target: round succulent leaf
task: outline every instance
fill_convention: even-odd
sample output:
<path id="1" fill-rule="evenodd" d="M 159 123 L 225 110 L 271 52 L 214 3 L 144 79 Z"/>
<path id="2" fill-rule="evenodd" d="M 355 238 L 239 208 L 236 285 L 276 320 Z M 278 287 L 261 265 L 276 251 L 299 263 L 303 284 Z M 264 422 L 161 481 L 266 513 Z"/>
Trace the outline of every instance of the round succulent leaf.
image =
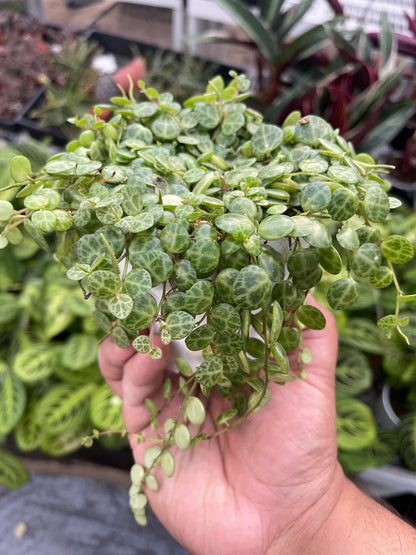
<path id="1" fill-rule="evenodd" d="M 30 477 L 28 468 L 23 464 L 20 458 L 7 451 L 4 449 L 0 449 L 0 484 L 10 490 L 13 490 L 18 488 L 29 481 Z M 15 529 L 15 535 L 16 533 L 16 527 Z"/>
<path id="2" fill-rule="evenodd" d="M 356 251 L 360 247 L 360 243 L 358 235 L 356 231 L 352 227 L 348 226 L 344 226 L 337 234 L 337 240 L 340 246 L 347 250 Z"/>
<path id="3" fill-rule="evenodd" d="M 223 301 L 230 304 L 234 304 L 233 287 L 234 281 L 240 272 L 234 268 L 226 268 L 221 270 L 216 277 L 214 284 L 214 289 L 217 296 Z"/>
<path id="4" fill-rule="evenodd" d="M 277 240 L 287 236 L 295 229 L 295 225 L 291 218 L 284 215 L 280 214 L 278 215 L 274 215 L 268 216 L 262 220 L 259 226 L 259 235 L 265 240 Z"/>
<path id="5" fill-rule="evenodd" d="M 171 477 L 174 475 L 175 469 L 175 461 L 173 455 L 168 451 L 164 451 L 161 456 L 160 460 L 161 464 L 161 467 L 163 471 L 167 477 Z"/>
<path id="6" fill-rule="evenodd" d="M 109 206 L 101 207 L 96 209 L 95 214 L 97 218 L 101 223 L 105 225 L 118 224 L 123 214 L 123 211 L 120 205 L 116 203 L 113 203 Z"/>
<path id="7" fill-rule="evenodd" d="M 190 396 L 186 401 L 185 408 L 185 417 L 193 424 L 197 426 L 201 426 L 204 422 L 206 417 L 206 412 L 205 407 L 202 401 L 198 397 L 194 396 Z"/>
<path id="8" fill-rule="evenodd" d="M 197 118 L 198 122 L 203 128 L 208 129 L 213 129 L 219 124 L 221 119 L 221 115 L 216 105 L 209 103 L 203 102 L 205 103 L 198 103 L 195 105 L 194 112 Z"/>
<path id="9" fill-rule="evenodd" d="M 174 433 L 174 439 L 175 443 L 180 449 L 184 451 L 190 447 L 191 443 L 191 435 L 188 427 L 185 423 L 181 423 L 176 426 Z"/>
<path id="10" fill-rule="evenodd" d="M 111 332 L 112 327 L 112 323 L 108 316 L 102 312 L 98 311 L 94 311 L 93 314 L 95 320 L 100 329 L 107 333 Z"/>
<path id="11" fill-rule="evenodd" d="M 357 195 L 349 189 L 342 187 L 333 191 L 331 201 L 328 206 L 328 212 L 333 220 L 338 221 L 344 221 L 352 217 L 357 212 L 360 202 Z"/>
<path id="12" fill-rule="evenodd" d="M 108 255 L 108 252 L 102 239 L 99 234 L 85 234 L 78 240 L 76 244 L 76 248 L 79 260 L 81 265 L 86 264 L 92 265 L 97 259 L 104 255 Z"/>
<path id="13" fill-rule="evenodd" d="M 310 245 L 317 248 L 326 248 L 332 245 L 332 241 L 331 236 L 327 228 L 326 228 L 318 221 L 312 219 L 312 225 L 309 232 L 305 237 L 305 241 Z"/>
<path id="14" fill-rule="evenodd" d="M 414 259 L 415 253 L 413 246 L 408 239 L 402 236 L 398 235 L 392 235 L 383 240 L 381 244 L 381 250 L 384 257 L 391 262 L 395 264 L 402 264 Z"/>
<path id="15" fill-rule="evenodd" d="M 153 287 L 167 280 L 171 275 L 173 268 L 173 264 L 172 260 L 168 254 L 161 250 L 152 249 L 148 251 L 139 251 L 134 258 L 129 259 L 133 267 L 141 267 L 148 271 L 152 279 Z"/>
<path id="16" fill-rule="evenodd" d="M 88 291 L 93 295 L 100 298 L 111 298 L 119 289 L 121 284 L 119 276 L 115 272 L 108 270 L 96 270 L 88 275 L 85 279 L 85 285 Z"/>
<path id="17" fill-rule="evenodd" d="M 322 139 L 326 140 L 331 139 L 333 135 L 333 131 L 330 125 L 323 119 L 317 116 L 312 115 L 308 115 L 303 117 L 295 124 L 294 129 L 295 136 L 300 143 L 315 147 L 319 147 Z"/>
<path id="18" fill-rule="evenodd" d="M 272 283 L 269 278 L 267 272 L 261 267 L 254 265 L 250 265 L 241 269 L 238 274 L 233 283 L 233 296 L 235 304 L 248 309 L 256 309 L 265 305 L 269 302 L 272 289 Z"/>
<path id="19" fill-rule="evenodd" d="M 320 264 L 324 270 L 331 274 L 335 275 L 340 273 L 342 269 L 342 260 L 340 255 L 336 249 L 332 244 L 330 247 L 324 248 L 318 248 L 317 252 L 319 256 L 319 260 Z"/>
<path id="20" fill-rule="evenodd" d="M 173 311 L 182 310 L 184 306 L 185 300 L 185 292 L 179 291 L 173 291 L 168 294 L 163 303 L 161 309 L 161 313 L 165 318 L 169 313 Z"/>
<path id="21" fill-rule="evenodd" d="M 245 124 L 245 117 L 241 112 L 236 110 L 232 110 L 225 118 L 222 124 L 221 129 L 223 134 L 227 136 L 232 136 L 236 134 Z"/>
<path id="22" fill-rule="evenodd" d="M 143 207 L 143 202 L 142 197 L 138 188 L 133 185 L 125 184 L 122 190 L 123 199 L 121 205 L 122 208 L 125 214 L 131 216 L 135 216 L 140 213 Z"/>
<path id="23" fill-rule="evenodd" d="M 200 239 L 194 243 L 189 252 L 189 259 L 192 265 L 195 269 L 198 277 L 202 278 L 210 276 L 217 267 L 218 266 L 221 252 L 218 243 L 208 239 Z"/>
<path id="24" fill-rule="evenodd" d="M 138 335 L 132 342 L 132 346 L 140 353 L 145 354 L 149 352 L 151 348 L 151 343 L 150 338 L 146 335 Z"/>
<path id="25" fill-rule="evenodd" d="M 211 325 L 207 324 L 203 324 L 194 329 L 185 339 L 185 344 L 188 349 L 192 351 L 199 351 L 203 349 L 208 346 L 211 342 L 214 336 L 214 330 Z"/>
<path id="26" fill-rule="evenodd" d="M 250 145 L 253 155 L 261 161 L 265 158 L 282 143 L 283 137 L 283 131 L 275 125 L 262 123 L 251 138 Z"/>
<path id="27" fill-rule="evenodd" d="M 138 119 L 145 118 L 149 118 L 157 113 L 160 109 L 157 104 L 150 101 L 146 101 L 138 103 L 134 107 L 134 114 Z"/>
<path id="28" fill-rule="evenodd" d="M 359 240 L 360 244 L 367 243 L 374 243 L 379 244 L 381 237 L 381 232 L 378 228 L 369 226 L 362 226 L 356 230 Z"/>
<path id="29" fill-rule="evenodd" d="M 155 223 L 155 219 L 152 213 L 145 213 L 143 212 L 135 216 L 130 215 L 122 218 L 117 221 L 116 225 L 122 230 L 127 231 L 133 233 L 141 233 L 149 230 L 153 228 Z"/>
<path id="30" fill-rule="evenodd" d="M 144 234 L 145 235 L 136 236 L 132 241 L 129 248 L 129 256 L 130 260 L 136 258 L 139 252 L 151 250 L 161 250 L 160 242 L 159 238 L 154 235 Z"/>
<path id="31" fill-rule="evenodd" d="M 351 259 L 351 269 L 358 277 L 365 278 L 369 277 L 372 271 L 378 268 L 381 262 L 381 251 L 379 246 L 373 243 L 363 243 L 353 255 Z"/>
<path id="32" fill-rule="evenodd" d="M 38 230 L 48 233 L 56 229 L 57 219 L 53 211 L 47 210 L 38 210 L 31 215 L 31 220 Z"/>
<path id="33" fill-rule="evenodd" d="M 319 266 L 320 261 L 319 256 L 317 249 L 313 248 L 300 248 L 294 252 L 290 256 L 287 261 L 287 268 L 289 272 L 292 276 L 302 277 L 306 277 Z"/>
<path id="34" fill-rule="evenodd" d="M 160 242 L 162 247 L 166 252 L 175 253 L 182 253 L 186 251 L 189 247 L 191 243 L 191 239 L 187 229 L 182 225 L 175 222 L 167 225 L 162 231 L 160 235 Z"/>
<path id="35" fill-rule="evenodd" d="M 127 275 L 124 281 L 123 286 L 123 292 L 129 296 L 134 299 L 139 295 L 141 295 L 144 293 L 148 293 L 152 288 L 152 279 L 150 273 L 146 270 L 142 268 L 133 268 Z"/>
<path id="36" fill-rule="evenodd" d="M 393 272 L 386 266 L 381 266 L 371 271 L 370 276 L 370 283 L 373 287 L 380 288 L 385 288 L 389 286 L 393 282 L 394 276 Z"/>
<path id="37" fill-rule="evenodd" d="M 231 203 L 230 208 L 230 212 L 236 214 L 244 215 L 251 219 L 255 218 L 257 214 L 257 207 L 255 203 L 250 199 L 246 197 L 236 197 Z"/>
<path id="38" fill-rule="evenodd" d="M 203 280 L 195 282 L 185 294 L 185 298 L 184 309 L 194 315 L 204 313 L 210 308 L 214 294 L 214 288 L 211 282 L 212 281 Z"/>
<path id="39" fill-rule="evenodd" d="M 249 236 L 254 233 L 255 229 L 253 222 L 246 216 L 242 214 L 235 213 L 228 213 L 219 216 L 216 218 L 215 223 L 216 227 L 225 232 L 232 234 L 237 230 L 242 237 Z"/>
<path id="40" fill-rule="evenodd" d="M 151 122 L 150 128 L 154 135 L 159 139 L 169 141 L 176 139 L 180 135 L 181 131 L 180 127 L 173 117 L 173 116 L 166 112 L 162 112 Z"/>
<path id="41" fill-rule="evenodd" d="M 182 291 L 186 291 L 196 282 L 197 276 L 196 272 L 192 265 L 190 261 L 186 259 L 182 259 L 174 264 L 173 268 L 173 272 L 171 278 L 173 285 Z"/>
<path id="42" fill-rule="evenodd" d="M 211 311 L 209 321 L 211 326 L 218 332 L 226 334 L 231 334 L 237 331 L 241 326 L 241 318 L 239 312 L 231 305 L 227 303 L 221 303 L 215 305 Z"/>
<path id="43" fill-rule="evenodd" d="M 200 364 L 195 373 L 195 380 L 202 386 L 206 388 L 210 388 L 215 386 L 220 380 L 222 375 L 223 369 L 223 363 L 221 357 L 216 355 L 211 355 L 213 356 L 209 356 Z"/>
<path id="44" fill-rule="evenodd" d="M 177 310 L 179 311 L 170 312 L 166 318 L 165 323 L 166 323 L 166 327 L 172 338 L 173 339 L 182 339 L 186 337 L 190 334 L 193 329 L 195 325 L 195 318 L 189 313 L 183 310 Z"/>
<path id="45" fill-rule="evenodd" d="M 313 306 L 309 305 L 303 305 L 295 312 L 298 318 L 302 324 L 311 329 L 317 330 L 321 330 L 325 328 L 326 323 L 326 319 L 323 313 L 317 308 Z"/>
<path id="46" fill-rule="evenodd" d="M 288 327 L 283 327 L 279 335 L 278 339 L 278 343 L 282 346 L 284 350 L 289 352 L 295 350 L 298 346 L 300 342 L 300 336 L 299 332 L 296 328 Z"/>
<path id="47" fill-rule="evenodd" d="M 327 294 L 327 299 L 331 308 L 335 310 L 344 310 L 352 307 L 359 296 L 360 290 L 359 284 L 351 278 L 342 278 L 330 284 Z"/>
<path id="48" fill-rule="evenodd" d="M 97 360 L 98 349 L 97 338 L 91 335 L 77 333 L 71 335 L 65 342 L 62 352 L 61 361 L 64 365 L 66 367 L 72 370 L 80 370 L 88 366 Z"/>
<path id="49" fill-rule="evenodd" d="M 0 200 L 0 221 L 8 221 L 14 212 L 14 207 L 12 203 L 6 200 Z"/>
<path id="50" fill-rule="evenodd" d="M 315 158 L 311 159 L 302 160 L 299 164 L 299 169 L 304 173 L 313 175 L 322 174 L 326 172 L 328 168 L 328 162 L 321 158 Z"/>
<path id="51" fill-rule="evenodd" d="M 305 237 L 314 230 L 314 220 L 307 216 L 299 215 L 295 215 L 290 218 L 294 225 L 293 229 L 289 235 L 293 237 Z"/>
<path id="52" fill-rule="evenodd" d="M 390 211 L 390 207 L 389 198 L 386 192 L 378 186 L 371 186 L 366 192 L 365 198 L 363 202 L 363 206 L 366 214 L 368 218 L 371 222 L 379 223 L 384 221 L 387 217 Z"/>
<path id="53" fill-rule="evenodd" d="M 319 266 L 314 269 L 307 275 L 298 276 L 298 275 L 293 276 L 293 283 L 297 289 L 303 291 L 307 291 L 318 284 L 322 278 L 322 270 Z"/>
<path id="54" fill-rule="evenodd" d="M 147 328 L 152 322 L 157 310 L 157 300 L 149 293 L 144 293 L 134 297 L 134 305 L 132 310 L 127 318 L 122 320 L 123 325 L 128 329 L 137 331 Z"/>
<path id="55" fill-rule="evenodd" d="M 301 192 L 301 205 L 304 211 L 313 213 L 320 212 L 328 206 L 331 200 L 331 190 L 325 183 L 317 181 L 313 181 L 304 186 Z"/>
<path id="56" fill-rule="evenodd" d="M 108 301 L 108 310 L 117 318 L 123 319 L 127 318 L 133 308 L 133 299 L 128 294 L 122 293 L 110 298 Z"/>
<path id="57" fill-rule="evenodd" d="M 353 168 L 341 165 L 331 165 L 328 169 L 327 175 L 339 183 L 354 185 L 360 182 L 361 178 L 359 172 Z"/>
<path id="58" fill-rule="evenodd" d="M 243 350 L 243 339 L 241 335 L 237 333 L 216 333 L 213 341 L 216 351 L 221 354 L 226 355 L 235 355 Z"/>

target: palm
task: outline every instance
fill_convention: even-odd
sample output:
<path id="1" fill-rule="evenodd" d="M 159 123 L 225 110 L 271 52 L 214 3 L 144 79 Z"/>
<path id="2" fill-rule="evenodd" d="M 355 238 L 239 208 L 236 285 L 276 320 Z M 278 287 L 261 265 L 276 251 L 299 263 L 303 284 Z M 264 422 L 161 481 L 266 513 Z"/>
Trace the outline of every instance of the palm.
<path id="1" fill-rule="evenodd" d="M 164 480 L 161 491 L 149 496 L 153 508 L 161 521 L 190 552 L 255 554 L 265 553 L 276 537 L 281 536 L 290 524 L 313 507 L 330 487 L 337 473 L 335 431 L 334 427 L 333 374 L 336 352 L 336 334 L 333 325 L 323 332 L 306 331 L 305 340 L 313 353 L 313 364 L 308 368 L 309 376 L 307 380 L 288 383 L 285 387 L 275 386 L 271 400 L 266 407 L 243 423 L 225 433 L 184 452 L 178 449 L 174 452 L 177 470 L 174 477 Z M 128 431 L 150 433 L 147 427 L 148 414 L 142 405 L 143 397 L 152 396 L 156 403 L 161 402 L 161 375 L 157 381 L 137 373 L 138 361 L 130 358 L 125 367 L 124 381 L 107 378 L 111 386 L 124 400 L 124 417 Z M 202 428 L 208 434 L 214 432 L 215 417 L 226 408 L 223 398 L 217 397 L 210 400 L 207 419 Z M 131 441 L 136 461 L 142 460 L 144 446 Z M 133 402 L 133 387 L 141 393 Z M 129 367 L 137 369 L 128 381 Z M 177 407 L 171 406 L 172 416 L 177 416 Z"/>

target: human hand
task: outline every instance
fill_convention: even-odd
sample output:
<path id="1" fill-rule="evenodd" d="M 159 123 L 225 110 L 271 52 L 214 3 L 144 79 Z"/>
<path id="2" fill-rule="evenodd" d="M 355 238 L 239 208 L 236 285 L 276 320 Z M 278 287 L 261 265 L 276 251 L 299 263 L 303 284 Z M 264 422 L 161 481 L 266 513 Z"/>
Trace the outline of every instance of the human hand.
<path id="1" fill-rule="evenodd" d="M 270 553 L 299 553 L 307 542 L 314 540 L 338 502 L 346 480 L 337 461 L 334 385 L 335 368 L 338 343 L 334 317 L 320 306 L 327 319 L 326 329 L 320 331 L 304 330 L 303 345 L 312 351 L 312 363 L 306 366 L 309 378 L 288 383 L 283 386 L 272 384 L 273 393 L 270 402 L 259 412 L 251 415 L 236 427 L 208 441 L 203 441 L 185 451 L 173 448 L 176 465 L 175 475 L 170 479 L 158 474 L 159 492 L 146 491 L 153 510 L 164 525 L 179 542 L 192 553 L 255 555 Z M 178 377 L 167 370 L 170 349 L 155 336 L 155 342 L 163 351 L 162 359 L 155 360 L 132 349 L 120 349 L 108 338 L 100 347 L 99 358 L 102 373 L 113 391 L 123 399 L 123 416 L 127 432 L 133 434 L 140 432 L 145 436 L 155 435 L 149 424 L 149 413 L 143 401 L 149 396 L 159 408 L 164 404 L 162 386 L 168 372 L 172 382 Z M 193 425 L 193 434 L 203 430 L 209 435 L 215 432 L 215 418 L 228 407 L 227 400 L 219 396 L 212 396 L 206 402 L 207 418 L 200 430 Z M 148 442 L 138 444 L 132 434 L 130 439 L 135 461 L 140 462 Z M 181 401 L 179 397 L 163 414 L 164 419 L 170 416 L 176 418 Z M 291 357 L 291 367 L 296 370 L 296 352 Z M 312 298 L 311 304 L 319 305 Z"/>

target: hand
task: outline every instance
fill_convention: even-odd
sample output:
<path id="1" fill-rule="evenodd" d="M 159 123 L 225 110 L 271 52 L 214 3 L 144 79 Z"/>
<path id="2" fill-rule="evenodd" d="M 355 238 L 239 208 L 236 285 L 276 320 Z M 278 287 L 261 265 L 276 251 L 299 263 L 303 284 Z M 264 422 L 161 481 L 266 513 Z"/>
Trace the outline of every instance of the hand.
<path id="1" fill-rule="evenodd" d="M 336 505 L 345 482 L 337 457 L 334 393 L 334 374 L 338 344 L 334 317 L 321 306 L 327 320 L 326 328 L 321 331 L 305 330 L 303 344 L 312 350 L 312 363 L 307 366 L 308 378 L 281 386 L 272 384 L 273 394 L 265 408 L 234 428 L 208 442 L 203 441 L 184 452 L 174 447 L 176 471 L 172 479 L 157 475 L 161 487 L 158 493 L 146 492 L 153 510 L 172 535 L 189 551 L 200 554 L 239 554 L 292 553 L 297 541 L 315 537 Z M 163 405 L 162 385 L 166 375 L 170 349 L 156 337 L 156 344 L 163 349 L 163 359 L 154 360 L 132 349 L 120 349 L 109 338 L 101 345 L 99 356 L 100 367 L 112 390 L 123 399 L 123 417 L 128 433 L 142 432 L 146 437 L 155 433 L 149 426 L 149 413 L 143 402 L 146 397 L 152 398 L 158 407 Z M 214 433 L 215 417 L 228 407 L 225 400 L 218 396 L 207 401 L 207 418 L 201 429 L 208 434 Z M 131 442 L 135 460 L 141 462 L 146 444 L 139 444 L 132 437 Z M 177 417 L 180 398 L 176 405 L 169 408 L 162 418 Z M 290 363 L 296 368 L 295 352 Z M 176 376 L 169 372 L 172 382 Z"/>

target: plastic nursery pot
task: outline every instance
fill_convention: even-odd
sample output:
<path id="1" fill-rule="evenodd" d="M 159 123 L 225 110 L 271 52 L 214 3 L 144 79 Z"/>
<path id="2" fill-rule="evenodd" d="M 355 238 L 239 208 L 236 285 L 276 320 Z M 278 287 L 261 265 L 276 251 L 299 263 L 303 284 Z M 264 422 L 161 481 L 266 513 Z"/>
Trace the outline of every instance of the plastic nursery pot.
<path id="1" fill-rule="evenodd" d="M 382 392 L 376 407 L 375 408 L 375 415 L 377 422 L 382 429 L 387 430 L 392 430 L 396 429 L 399 425 L 401 421 L 395 410 L 392 405 L 391 395 L 392 393 L 391 387 L 387 384 L 383 384 Z"/>
<path id="2" fill-rule="evenodd" d="M 111 82 L 110 86 L 114 89 L 115 96 L 119 92 L 118 88 L 121 87 L 127 94 L 129 90 L 131 81 L 133 84 L 134 90 L 138 90 L 137 82 L 145 76 L 146 69 L 144 60 L 141 58 L 136 58 L 127 65 L 121 68 L 111 76 Z M 103 110 L 100 115 L 100 119 L 107 120 L 110 114 L 110 110 Z"/>

